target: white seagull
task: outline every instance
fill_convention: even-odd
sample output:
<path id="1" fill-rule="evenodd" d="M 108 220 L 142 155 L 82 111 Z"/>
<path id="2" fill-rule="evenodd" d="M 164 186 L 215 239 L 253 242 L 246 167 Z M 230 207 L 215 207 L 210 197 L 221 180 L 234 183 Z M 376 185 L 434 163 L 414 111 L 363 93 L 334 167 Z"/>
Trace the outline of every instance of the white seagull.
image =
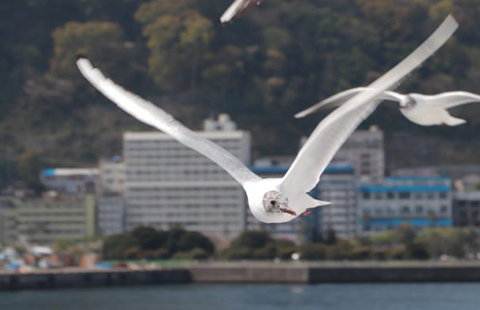
<path id="1" fill-rule="evenodd" d="M 398 101 L 400 112 L 410 121 L 419 125 L 424 126 L 442 125 L 443 126 L 457 126 L 465 123 L 465 120 L 451 116 L 447 109 L 473 102 L 480 101 L 480 95 L 474 94 L 469 92 L 461 91 L 446 92 L 435 95 L 427 95 L 412 93 L 406 95 L 391 91 L 387 91 L 378 97 L 378 100 Z M 311 107 L 296 114 L 295 118 L 301 118 L 327 107 L 336 107 L 342 104 L 358 94 L 366 90 L 365 86 L 347 90 L 330 97 Z"/>
<path id="2" fill-rule="evenodd" d="M 157 106 L 125 90 L 104 76 L 101 71 L 93 67 L 88 59 L 81 57 L 77 60 L 78 68 L 87 80 L 103 94 L 125 111 L 141 121 L 171 135 L 180 142 L 209 158 L 224 169 L 236 180 L 242 185 L 247 194 L 249 206 L 254 216 L 259 220 L 266 223 L 278 223 L 290 221 L 309 209 L 330 203 L 316 200 L 307 194 L 316 186 L 321 175 L 339 148 L 353 132 L 359 124 L 373 112 L 378 104 L 375 100 L 380 94 L 394 86 L 402 79 L 440 48 L 459 26 L 452 17 L 448 17 L 436 31 L 421 46 L 394 68 L 369 86 L 369 90 L 361 93 L 334 111 L 319 124 L 301 150 L 286 175 L 282 178 L 263 179 L 253 173 L 239 160 L 220 146 L 194 133 Z"/>
<path id="3" fill-rule="evenodd" d="M 221 17 L 220 20 L 222 24 L 228 23 L 238 18 L 245 13 L 245 11 L 255 4 L 259 5 L 265 0 L 235 0 L 230 6 L 224 13 Z"/>

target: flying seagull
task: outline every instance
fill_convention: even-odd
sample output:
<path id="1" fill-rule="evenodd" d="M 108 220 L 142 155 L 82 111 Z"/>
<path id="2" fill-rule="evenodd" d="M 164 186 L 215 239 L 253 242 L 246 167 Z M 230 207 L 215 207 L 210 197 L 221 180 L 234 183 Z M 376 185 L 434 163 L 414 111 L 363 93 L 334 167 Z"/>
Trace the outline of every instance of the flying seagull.
<path id="1" fill-rule="evenodd" d="M 230 6 L 224 13 L 221 17 L 220 20 L 222 24 L 228 23 L 238 18 L 246 12 L 251 6 L 255 5 L 255 4 L 259 5 L 265 0 L 235 0 Z"/>
<path id="2" fill-rule="evenodd" d="M 180 142 L 209 158 L 224 169 L 242 185 L 247 194 L 249 206 L 254 216 L 259 220 L 266 223 L 277 223 L 286 222 L 305 212 L 309 209 L 330 203 L 317 200 L 306 194 L 316 186 L 321 175 L 337 151 L 359 124 L 373 112 L 378 105 L 375 99 L 385 91 L 395 86 L 443 45 L 456 29 L 458 25 L 452 17 L 448 17 L 444 22 L 421 46 L 394 68 L 369 86 L 369 89 L 359 94 L 334 111 L 318 125 L 297 156 L 294 162 L 283 178 L 262 179 L 251 171 L 239 160 L 220 146 L 202 137 L 188 129 L 163 110 L 151 103 L 125 90 L 103 75 L 101 71 L 93 67 L 88 59 L 81 57 L 77 60 L 78 68 L 87 80 L 103 94 L 125 111 L 141 121 L 171 135 Z"/>
<path id="3" fill-rule="evenodd" d="M 450 115 L 447 109 L 476 101 L 480 101 L 480 95 L 474 94 L 469 92 L 461 91 L 446 92 L 435 95 L 427 95 L 412 93 L 406 95 L 391 91 L 386 91 L 377 99 L 382 100 L 398 101 L 400 112 L 410 121 L 419 125 L 425 126 L 440 125 L 457 126 L 465 123 L 465 120 L 454 117 Z M 336 107 L 342 104 L 366 89 L 364 86 L 347 90 L 330 97 L 311 107 L 296 114 L 295 118 L 301 118 L 313 113 L 323 108 L 332 107 Z"/>

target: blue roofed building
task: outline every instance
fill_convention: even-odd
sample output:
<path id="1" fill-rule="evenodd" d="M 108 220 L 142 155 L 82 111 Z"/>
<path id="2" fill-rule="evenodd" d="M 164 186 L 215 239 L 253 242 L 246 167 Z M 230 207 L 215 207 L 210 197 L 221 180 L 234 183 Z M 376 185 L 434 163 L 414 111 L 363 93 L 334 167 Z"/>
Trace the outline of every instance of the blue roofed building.
<path id="1" fill-rule="evenodd" d="M 452 216 L 452 193 L 451 180 L 449 177 L 437 176 L 397 176 L 385 178 L 382 185 L 367 185 L 361 186 L 359 190 L 358 207 L 358 231 L 360 235 L 369 235 L 382 232 L 397 227 L 403 223 L 410 224 L 418 230 L 428 227 L 449 227 L 453 225 Z"/>

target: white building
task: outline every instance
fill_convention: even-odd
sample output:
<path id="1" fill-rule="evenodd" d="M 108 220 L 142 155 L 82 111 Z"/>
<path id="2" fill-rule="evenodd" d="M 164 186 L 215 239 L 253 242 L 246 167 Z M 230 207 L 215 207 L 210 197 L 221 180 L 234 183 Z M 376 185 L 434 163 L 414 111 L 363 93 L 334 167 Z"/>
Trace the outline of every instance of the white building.
<path id="1" fill-rule="evenodd" d="M 345 165 L 345 164 L 353 166 L 357 177 L 362 183 L 381 183 L 384 177 L 385 169 L 384 137 L 382 132 L 377 126 L 373 126 L 368 130 L 358 130 L 351 135 L 350 137 L 337 153 L 332 161 L 332 165 Z"/>
<path id="2" fill-rule="evenodd" d="M 245 229 L 246 217 L 245 207 L 246 198 L 242 187 L 218 165 L 197 152 L 181 144 L 170 136 L 160 132 L 148 132 L 134 133 L 124 133 L 124 158 L 126 177 L 124 185 L 125 190 L 126 222 L 127 231 L 139 226 L 150 226 L 160 229 L 168 229 L 180 225 L 186 229 L 227 238 L 234 237 Z M 197 132 L 202 136 L 218 144 L 233 154 L 248 166 L 250 162 L 250 133 L 236 130 L 233 122 L 223 114 L 218 122 L 208 121 L 206 128 L 214 131 Z"/>
<path id="3" fill-rule="evenodd" d="M 358 214 L 358 223 L 359 233 L 363 235 L 369 235 L 382 232 L 397 227 L 402 224 L 410 224 L 418 230 L 427 227 L 448 227 L 452 226 L 452 202 L 451 179 L 447 177 L 435 176 L 398 176 L 386 178 L 384 183 L 380 185 L 365 185 L 360 188 Z"/>
<path id="4" fill-rule="evenodd" d="M 58 168 L 54 169 L 46 169 L 41 172 L 40 177 L 41 183 L 48 189 L 57 191 L 71 195 L 82 195 L 86 193 L 95 193 L 98 181 L 99 170 L 94 168 Z"/>

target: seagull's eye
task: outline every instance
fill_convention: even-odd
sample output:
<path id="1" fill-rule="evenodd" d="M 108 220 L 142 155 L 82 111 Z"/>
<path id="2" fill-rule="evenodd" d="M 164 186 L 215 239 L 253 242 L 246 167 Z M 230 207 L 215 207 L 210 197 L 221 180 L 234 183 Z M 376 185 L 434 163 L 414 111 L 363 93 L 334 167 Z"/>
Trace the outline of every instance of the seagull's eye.
<path id="1" fill-rule="evenodd" d="M 274 206 L 275 205 L 275 201 L 273 200 L 271 200 L 270 203 L 270 205 Z"/>

